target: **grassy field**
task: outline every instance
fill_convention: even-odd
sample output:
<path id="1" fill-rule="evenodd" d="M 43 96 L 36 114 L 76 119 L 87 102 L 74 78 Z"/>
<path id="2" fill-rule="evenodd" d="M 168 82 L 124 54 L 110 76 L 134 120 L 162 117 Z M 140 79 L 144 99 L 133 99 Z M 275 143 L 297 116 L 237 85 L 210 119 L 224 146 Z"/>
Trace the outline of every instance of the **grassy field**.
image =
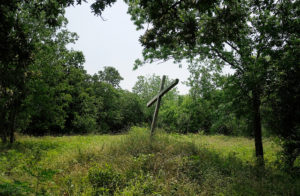
<path id="1" fill-rule="evenodd" d="M 265 169 L 255 166 L 254 151 L 254 141 L 246 138 L 222 136 L 207 136 L 194 134 L 186 135 L 158 133 L 154 138 L 150 139 L 148 132 L 145 128 L 134 127 L 127 135 L 103 135 L 50 137 L 33 137 L 19 136 L 15 145 L 9 146 L 0 143 L 0 195 L 300 195 L 300 179 L 295 175 L 284 173 L 277 168 L 278 163 L 277 154 L 281 149 L 269 139 L 264 141 L 266 165 Z"/>

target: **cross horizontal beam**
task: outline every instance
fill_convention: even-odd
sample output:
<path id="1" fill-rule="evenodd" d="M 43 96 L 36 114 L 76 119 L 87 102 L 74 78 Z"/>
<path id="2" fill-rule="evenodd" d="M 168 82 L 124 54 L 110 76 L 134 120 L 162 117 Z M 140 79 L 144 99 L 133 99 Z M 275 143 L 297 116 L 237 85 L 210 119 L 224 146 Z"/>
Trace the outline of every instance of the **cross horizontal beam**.
<path id="1" fill-rule="evenodd" d="M 179 80 L 180 79 L 176 79 L 173 83 L 171 83 L 168 87 L 161 91 L 160 91 L 158 95 L 157 95 L 147 103 L 147 107 L 150 107 L 154 102 L 155 104 L 155 102 L 158 98 L 163 96 L 165 94 L 171 89 L 178 84 Z"/>

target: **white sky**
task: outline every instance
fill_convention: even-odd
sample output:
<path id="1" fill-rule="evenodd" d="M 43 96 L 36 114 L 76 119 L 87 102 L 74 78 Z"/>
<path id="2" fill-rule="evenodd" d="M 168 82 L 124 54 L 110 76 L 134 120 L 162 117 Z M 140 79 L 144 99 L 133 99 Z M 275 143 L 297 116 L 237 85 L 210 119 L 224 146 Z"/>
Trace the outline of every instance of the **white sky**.
<path id="1" fill-rule="evenodd" d="M 146 76 L 154 73 L 159 76 L 166 75 L 173 79 L 178 78 L 181 82 L 176 86 L 181 94 L 188 94 L 188 87 L 181 83 L 182 82 L 187 80 L 189 73 L 185 64 L 181 69 L 178 65 L 172 63 L 172 61 L 158 64 L 156 63 L 144 65 L 144 66 L 133 72 L 133 66 L 135 59 L 142 57 L 142 47 L 138 41 L 140 35 L 142 35 L 144 31 L 136 31 L 136 27 L 130 19 L 130 15 L 127 12 L 127 5 L 122 1 L 118 1 L 110 8 L 108 7 L 103 14 L 104 21 L 99 17 L 95 16 L 91 13 L 90 4 L 85 3 L 74 7 L 70 7 L 66 9 L 66 16 L 69 22 L 68 28 L 71 32 L 75 32 L 79 35 L 79 39 L 76 44 L 71 46 L 71 47 L 84 53 L 86 61 L 84 65 L 85 68 L 89 74 L 93 74 L 103 69 L 104 66 L 112 66 L 116 68 L 124 79 L 120 84 L 123 89 L 131 90 L 137 80 L 137 76 L 142 75 Z"/>

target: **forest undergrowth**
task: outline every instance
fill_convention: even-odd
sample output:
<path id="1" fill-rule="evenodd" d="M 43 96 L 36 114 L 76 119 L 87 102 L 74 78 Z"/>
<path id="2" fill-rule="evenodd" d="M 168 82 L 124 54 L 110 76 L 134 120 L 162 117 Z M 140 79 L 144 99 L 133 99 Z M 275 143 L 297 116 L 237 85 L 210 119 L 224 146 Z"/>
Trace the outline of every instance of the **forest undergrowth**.
<path id="1" fill-rule="evenodd" d="M 219 135 L 209 136 L 198 134 L 181 135 L 177 134 L 167 134 L 160 129 L 152 139 L 147 128 L 133 127 L 128 134 L 120 135 L 90 135 L 86 136 L 38 137 L 20 136 L 14 144 L 10 145 L 0 144 L 0 195 L 298 195 L 300 191 L 300 178 L 297 172 L 287 173 L 281 170 L 278 155 L 281 149 L 272 139 L 264 139 L 266 165 L 264 169 L 255 165 L 253 140 L 241 137 L 232 137 Z"/>

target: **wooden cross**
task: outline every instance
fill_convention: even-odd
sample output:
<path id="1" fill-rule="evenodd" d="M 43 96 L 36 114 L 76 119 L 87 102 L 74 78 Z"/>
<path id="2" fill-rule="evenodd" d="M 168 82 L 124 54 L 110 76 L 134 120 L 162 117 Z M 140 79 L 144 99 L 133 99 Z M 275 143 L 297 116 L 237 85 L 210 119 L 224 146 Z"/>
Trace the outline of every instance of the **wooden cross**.
<path id="1" fill-rule="evenodd" d="M 178 84 L 179 80 L 177 79 L 166 88 L 164 89 L 163 90 L 166 76 L 164 75 L 163 74 L 162 80 L 160 84 L 160 90 L 158 94 L 147 103 L 147 107 L 149 107 L 156 102 L 156 106 L 155 109 L 151 126 L 151 136 L 153 136 L 156 123 L 158 113 L 162 96 L 172 89 L 172 88 Z"/>

